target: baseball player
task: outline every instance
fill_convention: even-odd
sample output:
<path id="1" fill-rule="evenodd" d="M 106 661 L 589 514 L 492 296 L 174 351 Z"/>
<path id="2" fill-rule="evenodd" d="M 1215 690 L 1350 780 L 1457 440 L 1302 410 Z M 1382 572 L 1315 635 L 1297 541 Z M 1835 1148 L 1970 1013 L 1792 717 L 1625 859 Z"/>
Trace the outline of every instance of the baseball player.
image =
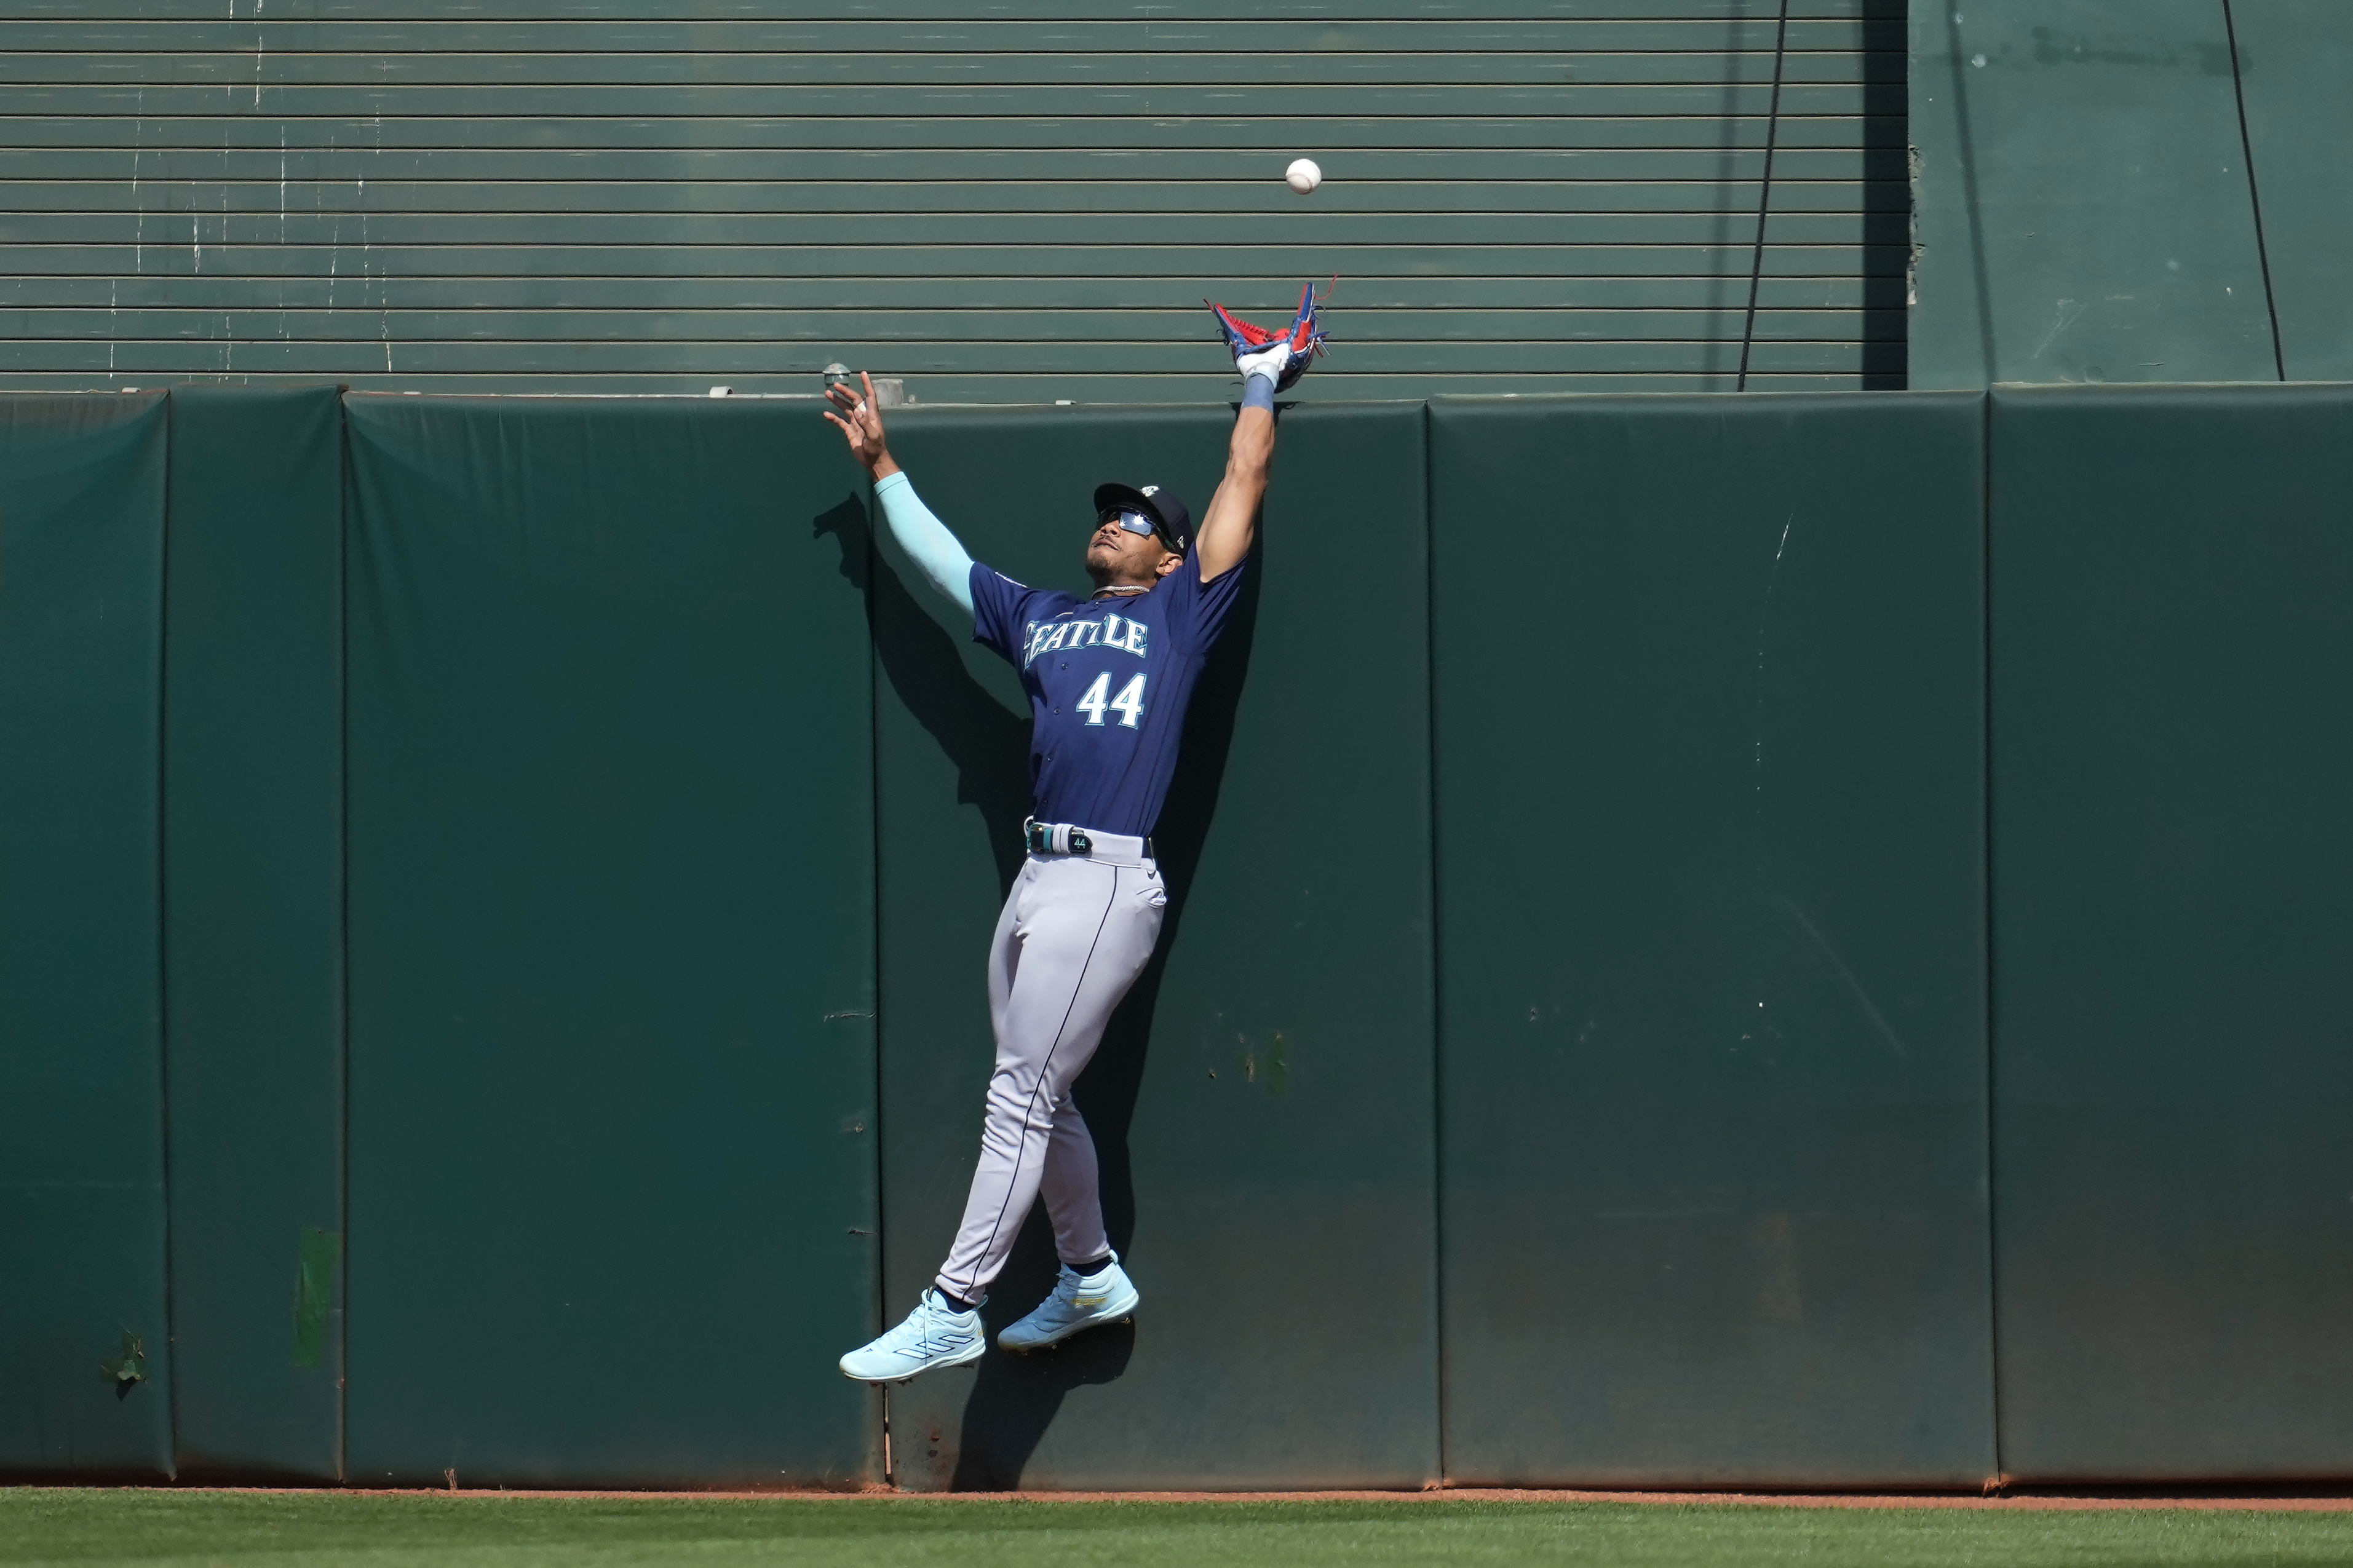
<path id="1" fill-rule="evenodd" d="M 1320 345 L 1311 289 L 1290 330 L 1278 337 L 1214 310 L 1246 384 L 1223 478 L 1195 537 L 1187 506 L 1164 486 L 1103 483 L 1084 557 L 1090 595 L 1029 587 L 975 562 L 922 500 L 890 453 L 869 376 L 863 398 L 837 384 L 827 415 L 869 472 L 888 528 L 925 580 L 973 618 L 973 637 L 1013 663 L 1032 707 L 1031 814 L 1023 826 L 1028 854 L 997 921 L 987 973 L 997 1058 L 987 1095 L 982 1147 L 961 1226 L 934 1283 L 904 1321 L 839 1361 L 848 1378 L 879 1384 L 973 1362 L 987 1350 L 979 1309 L 1042 1188 L 1062 1266 L 1052 1294 L 997 1336 L 1002 1347 L 1027 1352 L 1133 1314 L 1140 1297 L 1104 1232 L 1094 1144 L 1071 1094 L 1117 1005 L 1153 952 L 1167 899 L 1149 838 L 1173 773 L 1187 703 L 1206 657 L 1237 599 L 1275 443 L 1272 397 L 1302 374 Z"/>

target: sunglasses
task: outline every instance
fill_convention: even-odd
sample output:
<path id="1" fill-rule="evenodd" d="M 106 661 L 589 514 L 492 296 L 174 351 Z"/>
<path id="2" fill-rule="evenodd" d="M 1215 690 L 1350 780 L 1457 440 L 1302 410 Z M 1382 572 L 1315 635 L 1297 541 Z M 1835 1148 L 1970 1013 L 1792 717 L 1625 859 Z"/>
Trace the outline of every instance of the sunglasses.
<path id="1" fill-rule="evenodd" d="M 1098 526 L 1107 523 L 1116 523 L 1123 531 L 1144 537 L 1157 537 L 1163 544 L 1174 552 L 1182 552 L 1173 540 L 1162 531 L 1160 525 L 1147 514 L 1132 509 L 1110 508 L 1098 514 Z"/>

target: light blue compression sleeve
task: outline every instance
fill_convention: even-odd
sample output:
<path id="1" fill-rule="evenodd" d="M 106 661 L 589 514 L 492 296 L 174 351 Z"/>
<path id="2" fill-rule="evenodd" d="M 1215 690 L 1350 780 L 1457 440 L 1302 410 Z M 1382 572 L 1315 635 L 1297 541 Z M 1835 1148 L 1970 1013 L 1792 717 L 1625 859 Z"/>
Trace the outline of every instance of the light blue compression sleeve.
<path id="1" fill-rule="evenodd" d="M 879 480 L 873 488 L 892 535 L 933 586 L 969 615 L 975 611 L 970 582 L 973 560 L 944 523 L 921 500 L 903 470 Z"/>

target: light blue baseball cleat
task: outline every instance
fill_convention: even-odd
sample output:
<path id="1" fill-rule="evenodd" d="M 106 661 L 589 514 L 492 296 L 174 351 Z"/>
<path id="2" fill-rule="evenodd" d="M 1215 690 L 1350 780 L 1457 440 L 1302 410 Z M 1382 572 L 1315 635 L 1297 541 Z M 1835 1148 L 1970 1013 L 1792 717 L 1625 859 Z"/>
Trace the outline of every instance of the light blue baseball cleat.
<path id="1" fill-rule="evenodd" d="M 1140 1302 L 1139 1293 L 1113 1257 L 1097 1272 L 1082 1277 L 1065 1265 L 1060 1268 L 1055 1290 L 1033 1311 L 999 1332 L 998 1344 L 1005 1349 L 1024 1352 L 1051 1345 L 1087 1329 L 1128 1319 Z"/>
<path id="2" fill-rule="evenodd" d="M 839 1366 L 847 1378 L 871 1384 L 904 1382 L 925 1371 L 966 1364 L 986 1353 L 987 1342 L 978 1310 L 958 1312 L 951 1309 L 935 1289 L 925 1289 L 916 1307 L 903 1321 L 868 1344 L 842 1357 Z"/>

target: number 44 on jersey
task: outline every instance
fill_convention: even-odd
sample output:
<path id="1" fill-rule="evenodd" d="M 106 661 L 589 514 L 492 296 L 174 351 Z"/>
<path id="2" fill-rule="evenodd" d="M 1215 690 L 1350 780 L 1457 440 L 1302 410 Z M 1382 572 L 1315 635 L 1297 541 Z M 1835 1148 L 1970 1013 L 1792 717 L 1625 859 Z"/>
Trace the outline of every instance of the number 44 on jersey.
<path id="1" fill-rule="evenodd" d="M 1095 726 L 1104 725 L 1106 710 L 1120 715 L 1119 723 L 1132 729 L 1138 725 L 1143 709 L 1146 678 L 1142 672 L 1133 676 L 1113 697 L 1109 695 L 1111 672 L 1100 673 L 1074 704 L 1078 710 L 1086 714 L 1088 724 Z"/>

